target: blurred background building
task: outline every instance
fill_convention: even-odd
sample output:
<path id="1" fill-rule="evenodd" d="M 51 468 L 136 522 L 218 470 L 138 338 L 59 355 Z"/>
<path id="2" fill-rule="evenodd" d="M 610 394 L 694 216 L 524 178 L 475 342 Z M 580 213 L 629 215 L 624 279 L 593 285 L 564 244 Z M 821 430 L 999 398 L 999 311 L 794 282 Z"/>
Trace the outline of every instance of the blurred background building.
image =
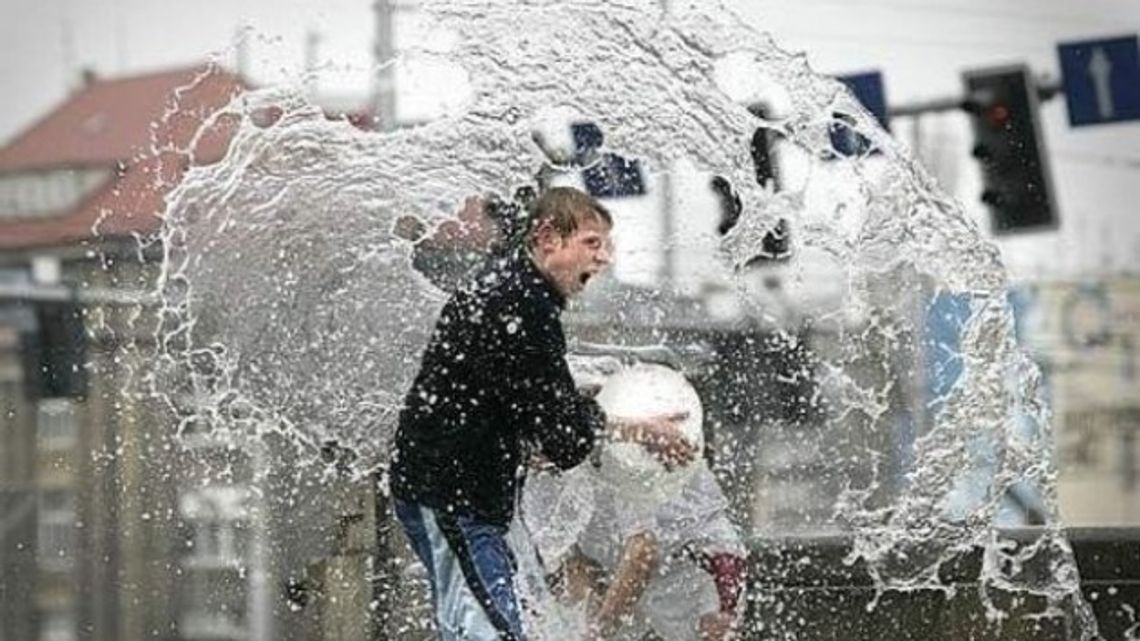
<path id="1" fill-rule="evenodd" d="M 1023 341 L 1048 377 L 1049 395 L 1057 428 L 1057 455 L 1062 464 L 1062 477 L 1058 487 L 1062 511 L 1068 524 L 1091 526 L 1102 525 L 1133 526 L 1140 522 L 1140 499 L 1138 495 L 1138 431 L 1140 427 L 1140 382 L 1137 378 L 1136 348 L 1140 326 L 1140 275 L 1105 275 L 1099 278 L 1063 280 L 1050 279 L 1021 286 L 1015 290 L 1024 328 Z"/>
<path id="2" fill-rule="evenodd" d="M 133 323 L 134 316 L 147 312 L 162 248 L 138 245 L 137 239 L 158 229 L 165 194 L 176 185 L 191 159 L 213 163 L 224 153 L 226 134 L 220 127 L 195 138 L 207 115 L 222 106 L 243 87 L 237 76 L 196 67 L 124 78 L 103 79 L 90 72 L 67 98 L 0 148 L 0 316 L 3 428 L 0 444 L 0 496 L 4 496 L 0 556 L 3 568 L 1 638 L 64 641 L 72 639 L 173 638 L 180 609 L 187 611 L 186 638 L 236 638 L 228 621 L 193 619 L 215 595 L 196 572 L 237 567 L 239 514 L 233 506 L 242 489 L 179 486 L 186 469 L 160 436 L 170 422 L 146 396 L 149 349 L 153 346 L 154 322 Z M 168 518 L 171 508 L 181 505 L 180 518 Z"/>
<path id="3" fill-rule="evenodd" d="M 462 101 L 424 89 L 425 78 L 463 76 L 444 67 L 374 73 L 370 63 L 416 37 L 415 9 L 381 0 L 319 9 L 289 6 L 312 20 L 305 26 L 274 2 L 253 18 L 227 14 L 223 26 L 203 11 L 157 17 L 127 3 L 76 6 L 35 27 L 22 8 L 0 9 L 0 40 L 19 69 L 6 77 L 0 119 L 0 555 L 0 641 L 220 639 L 256 641 L 309 638 L 304 561 L 327 552 L 312 542 L 331 538 L 321 525 L 291 533 L 295 520 L 254 493 L 248 482 L 259 463 L 253 453 L 235 453 L 188 430 L 189 453 L 167 447 L 172 418 L 146 397 L 147 356 L 155 328 L 134 319 L 147 312 L 162 247 L 137 241 L 158 228 L 166 195 L 190 165 L 221 159 L 230 132 L 224 119 L 196 138 L 206 118 L 252 81 L 269 84 L 305 71 L 310 95 L 332 113 L 350 113 L 361 128 L 390 128 L 431 119 Z M 639 237 L 618 238 L 627 256 L 597 296 L 650 301 L 669 310 L 671 342 L 700 347 L 685 357 L 709 408 L 709 425 L 748 447 L 713 454 L 730 485 L 737 517 L 759 534 L 819 534 L 836 530 L 829 511 L 842 482 L 852 475 L 837 462 L 844 447 L 890 452 L 921 415 L 926 357 L 919 349 L 857 369 L 869 384 L 895 382 L 888 410 L 899 432 L 828 421 L 826 388 L 812 361 L 837 349 L 834 331 L 805 321 L 806 311 L 834 294 L 826 270 L 793 280 L 780 260 L 752 268 L 753 290 L 768 310 L 761 319 L 734 308 L 715 284 L 701 280 L 701 262 L 714 259 L 662 241 L 671 233 L 715 236 L 725 214 L 707 176 L 679 165 L 670 183 L 646 174 L 639 193 L 607 199 L 620 216 L 644 221 Z M 1140 235 L 1134 222 L 1134 182 L 1140 166 L 1140 124 L 1124 122 L 1078 132 L 1067 125 L 1060 98 L 1041 105 L 1041 125 L 1056 195 L 1058 224 L 1050 230 L 993 236 L 1009 262 L 1019 338 L 1044 372 L 1056 432 L 1060 506 L 1066 525 L 1140 526 L 1140 392 L 1135 351 L 1140 347 Z M 1001 9 L 986 3 L 883 1 L 852 7 L 818 0 L 791 12 L 766 2 L 739 6 L 743 16 L 810 54 L 819 69 L 839 74 L 878 66 L 890 81 L 888 97 L 897 105 L 962 94 L 962 70 L 1011 62 L 1027 62 L 1047 87 L 1059 81 L 1054 45 L 1074 38 L 1117 35 L 1121 25 L 1140 23 L 1133 3 L 1106 0 L 1078 11 L 1060 2 Z M 986 180 L 970 153 L 975 139 L 967 113 L 952 111 L 899 116 L 893 130 L 988 231 L 990 211 L 977 200 Z M 579 340 L 637 344 L 661 338 L 634 320 L 616 335 L 598 307 L 569 319 Z M 1032 524 L 1042 517 L 1036 498 L 1009 497 L 1008 524 Z M 248 24 L 220 67 L 184 66 L 207 49 L 227 48 L 237 25 Z M 159 26 L 182 21 L 200 28 L 197 35 L 171 40 Z M 305 509 L 317 521 L 338 508 L 315 499 Z M 933 301 L 915 298 L 915 314 L 924 314 Z M 283 479 L 274 492 L 294 489 Z M 565 179 L 587 187 L 583 175 Z"/>

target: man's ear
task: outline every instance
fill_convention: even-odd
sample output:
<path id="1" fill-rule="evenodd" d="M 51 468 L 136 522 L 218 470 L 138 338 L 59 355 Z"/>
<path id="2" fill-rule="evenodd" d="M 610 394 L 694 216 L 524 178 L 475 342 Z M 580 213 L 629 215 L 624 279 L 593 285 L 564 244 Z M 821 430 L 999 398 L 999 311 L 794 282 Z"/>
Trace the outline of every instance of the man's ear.
<path id="1" fill-rule="evenodd" d="M 544 221 L 538 225 L 534 232 L 534 245 L 535 249 L 544 254 L 548 253 L 557 249 L 561 241 L 561 237 L 557 229 L 548 221 Z"/>

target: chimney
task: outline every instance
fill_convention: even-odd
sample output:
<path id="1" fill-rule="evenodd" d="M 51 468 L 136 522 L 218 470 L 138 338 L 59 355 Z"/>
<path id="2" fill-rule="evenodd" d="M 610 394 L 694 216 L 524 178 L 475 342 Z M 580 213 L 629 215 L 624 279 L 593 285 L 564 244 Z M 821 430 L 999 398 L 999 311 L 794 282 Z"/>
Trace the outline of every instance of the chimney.
<path id="1" fill-rule="evenodd" d="M 81 88 L 86 88 L 92 86 L 98 78 L 95 70 L 89 67 L 86 67 L 81 70 Z"/>

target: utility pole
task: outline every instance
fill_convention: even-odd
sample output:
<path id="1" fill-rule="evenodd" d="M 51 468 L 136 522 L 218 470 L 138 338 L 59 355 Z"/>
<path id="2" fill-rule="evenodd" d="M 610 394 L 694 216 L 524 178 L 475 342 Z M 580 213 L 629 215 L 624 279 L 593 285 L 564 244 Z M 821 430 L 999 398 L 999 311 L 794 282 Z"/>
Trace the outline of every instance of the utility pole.
<path id="1" fill-rule="evenodd" d="M 664 239 L 663 250 L 663 265 L 660 273 L 663 285 L 670 287 L 675 285 L 675 270 L 674 261 L 677 254 L 675 247 L 675 234 L 672 179 L 673 163 L 671 158 L 663 163 L 662 170 L 658 178 L 662 208 L 662 235 Z M 662 21 L 667 20 L 670 12 L 670 0 L 659 0 Z"/>
<path id="2" fill-rule="evenodd" d="M 114 30 L 118 71 L 121 75 L 126 72 L 128 64 L 127 37 L 127 30 L 121 2 L 118 2 L 115 11 L 115 26 Z"/>
<path id="3" fill-rule="evenodd" d="M 61 60 L 66 91 L 70 92 L 78 86 L 82 87 L 77 70 L 75 50 L 73 23 L 69 17 L 65 16 L 60 21 L 60 30 Z"/>
<path id="4" fill-rule="evenodd" d="M 319 88 L 317 67 L 319 63 L 319 48 L 321 37 L 319 33 L 314 28 L 310 28 L 306 33 L 305 48 L 305 91 L 309 100 L 317 101 Z"/>
<path id="5" fill-rule="evenodd" d="M 240 25 L 235 29 L 234 38 L 235 71 L 241 80 L 247 80 L 249 76 L 249 29 L 247 25 Z"/>
<path id="6" fill-rule="evenodd" d="M 372 100 L 372 110 L 379 129 L 387 131 L 395 128 L 395 83 L 393 61 L 395 54 L 393 20 L 394 7 L 391 0 L 374 0 L 373 6 L 376 20 L 376 39 L 374 45 L 375 76 Z"/>

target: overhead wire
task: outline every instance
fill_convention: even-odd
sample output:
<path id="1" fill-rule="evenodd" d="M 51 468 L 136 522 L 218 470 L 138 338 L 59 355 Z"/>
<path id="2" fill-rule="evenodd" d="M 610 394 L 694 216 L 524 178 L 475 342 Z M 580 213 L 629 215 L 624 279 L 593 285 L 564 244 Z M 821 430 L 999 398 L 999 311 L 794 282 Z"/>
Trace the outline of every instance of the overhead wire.
<path id="1" fill-rule="evenodd" d="M 809 5 L 824 6 L 840 6 L 847 10 L 872 8 L 943 14 L 975 19 L 984 18 L 994 18 L 1007 19 L 1018 24 L 1030 22 L 1040 25 L 1049 24 L 1069 28 L 1075 24 L 1085 24 L 1096 27 L 1118 29 L 1121 21 L 1119 16 L 1092 17 L 1085 13 L 1048 13 L 994 9 L 971 9 L 936 5 L 925 3 L 917 4 L 887 0 L 865 0 L 856 4 L 846 0 L 809 0 Z M 807 38 L 860 43 L 902 45 L 929 48 L 979 48 L 1009 51 L 1016 49 L 1039 52 L 1051 52 L 1055 45 L 1030 36 L 1012 41 L 1007 32 L 1000 40 L 962 40 L 908 37 L 893 32 L 888 38 L 848 33 L 828 33 L 792 29 L 778 31 L 783 34 Z M 1140 20 L 1140 10 L 1136 14 Z"/>
<path id="2" fill-rule="evenodd" d="M 864 0 L 854 3 L 849 0 L 809 0 L 809 4 L 820 5 L 842 6 L 846 8 L 859 8 L 870 7 L 917 12 L 938 13 L 973 18 L 1006 18 L 1023 23 L 1028 22 L 1056 23 L 1070 26 L 1076 23 L 1118 28 L 1120 23 L 1119 16 L 1092 17 L 1088 12 L 1076 13 L 1043 13 L 1037 10 L 1029 11 L 1007 10 L 991 7 L 983 9 L 954 7 L 927 3 L 911 3 L 886 0 Z"/>
<path id="3" fill-rule="evenodd" d="M 1006 52 L 1013 50 L 1010 41 L 966 41 L 942 40 L 926 38 L 909 38 L 892 35 L 888 43 L 893 46 L 900 45 L 933 48 L 940 48 L 960 50 L 964 48 L 981 48 L 999 50 Z M 848 34 L 839 34 L 790 30 L 780 30 L 776 35 L 789 35 L 812 39 L 825 39 L 831 41 L 843 41 L 864 44 L 885 44 L 885 40 L 881 38 Z M 1052 52 L 1052 45 L 1026 42 L 1021 47 L 1021 51 Z"/>

